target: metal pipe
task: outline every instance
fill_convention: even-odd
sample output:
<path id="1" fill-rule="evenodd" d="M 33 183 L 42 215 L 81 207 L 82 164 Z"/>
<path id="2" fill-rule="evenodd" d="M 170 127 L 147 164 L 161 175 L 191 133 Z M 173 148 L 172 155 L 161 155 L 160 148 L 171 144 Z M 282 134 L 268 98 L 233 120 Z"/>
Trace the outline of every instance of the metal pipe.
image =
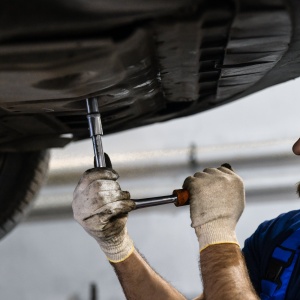
<path id="1" fill-rule="evenodd" d="M 131 199 L 135 202 L 136 206 L 135 209 L 139 209 L 142 208 L 155 206 L 167 204 L 172 203 L 176 203 L 177 201 L 177 196 L 171 195 L 169 196 L 163 196 L 150 198 L 140 199 Z"/>
<path id="2" fill-rule="evenodd" d="M 92 138 L 94 154 L 94 163 L 95 167 L 106 167 L 105 158 L 103 149 L 101 136 L 103 135 L 103 131 L 102 126 L 101 119 L 99 111 L 98 103 L 98 99 L 96 98 L 88 98 L 90 99 L 86 99 L 87 111 L 88 112 L 87 117 L 89 125 L 90 137 Z"/>
<path id="3" fill-rule="evenodd" d="M 135 202 L 136 206 L 135 209 L 154 206 L 162 205 L 172 203 L 174 203 L 176 207 L 187 205 L 189 204 L 189 198 L 190 196 L 188 191 L 184 189 L 177 189 L 175 190 L 174 190 L 172 195 L 162 196 L 149 198 L 141 199 L 131 199 Z"/>

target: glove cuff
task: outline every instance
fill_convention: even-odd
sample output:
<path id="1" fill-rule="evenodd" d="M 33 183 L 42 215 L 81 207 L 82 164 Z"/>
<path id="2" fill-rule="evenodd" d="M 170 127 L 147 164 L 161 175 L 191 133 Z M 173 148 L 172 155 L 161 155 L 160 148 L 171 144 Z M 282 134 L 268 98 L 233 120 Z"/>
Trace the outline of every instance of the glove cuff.
<path id="1" fill-rule="evenodd" d="M 126 228 L 124 228 L 121 233 L 117 236 L 111 238 L 111 239 L 103 241 L 103 240 L 98 241 L 98 243 L 105 254 L 108 260 L 113 263 L 118 263 L 123 261 L 127 259 L 133 252 L 135 248 L 132 240 L 128 234 Z"/>
<path id="2" fill-rule="evenodd" d="M 202 251 L 209 246 L 219 244 L 230 243 L 239 245 L 236 235 L 235 229 L 232 229 L 232 226 L 228 226 L 228 220 L 224 220 L 220 219 L 222 220 L 215 220 L 217 221 L 207 223 L 195 228 L 195 231 L 198 238 L 199 244 L 200 252 Z"/>

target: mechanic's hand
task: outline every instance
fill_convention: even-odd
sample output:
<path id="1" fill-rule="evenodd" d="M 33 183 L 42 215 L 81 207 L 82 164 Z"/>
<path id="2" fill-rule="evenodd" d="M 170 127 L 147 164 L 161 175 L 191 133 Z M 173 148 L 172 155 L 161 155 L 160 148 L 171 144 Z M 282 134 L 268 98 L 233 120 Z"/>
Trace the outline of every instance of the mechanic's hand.
<path id="1" fill-rule="evenodd" d="M 127 214 L 135 207 L 135 203 L 131 200 L 128 192 L 122 191 L 119 185 L 116 181 L 119 176 L 115 170 L 107 168 L 95 168 L 85 172 L 81 178 L 74 192 L 72 206 L 75 220 L 93 237 L 95 238 L 106 255 L 111 262 L 119 262 L 124 260 L 134 251 L 134 245 L 127 232 L 126 224 L 127 220 Z"/>
<path id="2" fill-rule="evenodd" d="M 195 230 L 199 241 L 200 251 L 213 244 L 230 243 L 234 243 L 238 244 L 235 232 L 236 225 L 244 209 L 245 203 L 245 194 L 242 179 L 230 169 L 227 164 L 218 168 L 208 168 L 189 177 L 184 182 L 183 187 L 189 191 L 190 195 L 190 207 L 192 226 Z"/>

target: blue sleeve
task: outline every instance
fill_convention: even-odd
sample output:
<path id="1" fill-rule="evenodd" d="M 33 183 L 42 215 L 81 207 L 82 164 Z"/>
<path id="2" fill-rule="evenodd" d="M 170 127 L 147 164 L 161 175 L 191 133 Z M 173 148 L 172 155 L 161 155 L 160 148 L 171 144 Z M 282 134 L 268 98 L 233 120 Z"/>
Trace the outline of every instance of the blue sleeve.
<path id="1" fill-rule="evenodd" d="M 252 235 L 245 241 L 243 251 L 250 278 L 254 288 L 259 295 L 260 291 L 261 279 L 263 275 L 261 267 L 262 263 L 262 257 L 261 253 L 263 242 L 264 237 L 266 234 L 266 228 L 268 228 L 268 222 L 263 222 L 257 229 L 253 235 Z"/>
<path id="2" fill-rule="evenodd" d="M 281 215 L 275 219 L 263 222 L 257 229 L 252 236 L 249 237 L 245 242 L 243 250 L 244 255 L 250 278 L 257 293 L 260 294 L 261 290 L 261 282 L 267 269 L 269 260 L 272 255 L 274 248 L 282 243 L 287 237 L 292 232 L 300 228 L 300 210 L 292 211 Z"/>

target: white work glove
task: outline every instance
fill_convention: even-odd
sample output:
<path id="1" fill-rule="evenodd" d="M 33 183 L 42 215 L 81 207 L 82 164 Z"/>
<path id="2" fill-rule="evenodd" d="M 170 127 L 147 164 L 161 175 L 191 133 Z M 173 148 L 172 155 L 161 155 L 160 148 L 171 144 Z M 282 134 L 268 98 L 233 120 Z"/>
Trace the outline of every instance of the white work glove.
<path id="1" fill-rule="evenodd" d="M 190 195 L 190 209 L 192 224 L 191 226 L 194 228 L 199 241 L 200 252 L 210 245 L 226 243 L 233 243 L 238 245 L 235 231 L 236 225 L 245 207 L 245 193 L 242 179 L 231 170 L 224 166 L 229 164 L 216 168 L 207 168 L 200 172 L 196 173 L 185 180 L 183 187 L 189 191 Z"/>
<path id="2" fill-rule="evenodd" d="M 103 168 L 97 168 L 86 171 L 81 178 L 74 192 L 72 206 L 75 220 L 93 237 L 94 237 L 107 257 L 109 261 L 115 263 L 123 261 L 134 251 L 134 246 L 132 241 L 127 232 L 126 224 L 127 220 L 127 214 L 135 207 L 135 203 L 130 199 L 130 195 L 127 191 L 122 191 L 119 185 L 116 181 L 119 176 L 113 169 Z"/>

